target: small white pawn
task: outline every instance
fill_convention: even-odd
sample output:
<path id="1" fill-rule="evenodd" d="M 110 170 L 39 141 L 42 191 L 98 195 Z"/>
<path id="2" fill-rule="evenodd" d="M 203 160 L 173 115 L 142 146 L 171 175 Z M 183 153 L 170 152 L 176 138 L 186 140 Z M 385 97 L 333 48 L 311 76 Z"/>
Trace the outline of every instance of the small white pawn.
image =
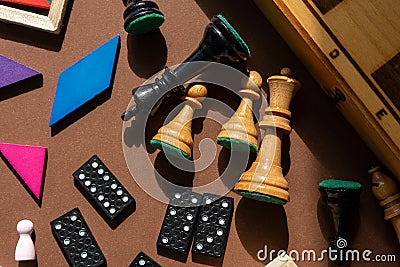
<path id="1" fill-rule="evenodd" d="M 32 221 L 28 220 L 22 220 L 18 222 L 17 227 L 17 232 L 18 232 L 20 236 L 18 242 L 16 246 L 15 255 L 15 261 L 26 261 L 35 260 L 36 256 L 34 244 L 31 237 L 31 233 L 33 232 L 33 225 Z"/>

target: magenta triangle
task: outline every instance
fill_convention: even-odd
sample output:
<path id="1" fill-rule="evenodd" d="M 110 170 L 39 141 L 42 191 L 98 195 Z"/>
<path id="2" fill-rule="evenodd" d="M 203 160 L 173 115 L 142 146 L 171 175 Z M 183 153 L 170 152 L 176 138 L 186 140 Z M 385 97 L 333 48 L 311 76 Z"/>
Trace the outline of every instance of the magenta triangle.
<path id="1" fill-rule="evenodd" d="M 3 156 L 7 161 L 8 163 L 18 175 L 26 186 L 37 199 L 41 201 L 44 178 L 45 163 L 46 163 L 47 148 L 43 147 L 35 146 L 27 146 L 23 145 L 13 144 L 0 143 L 0 151 Z"/>

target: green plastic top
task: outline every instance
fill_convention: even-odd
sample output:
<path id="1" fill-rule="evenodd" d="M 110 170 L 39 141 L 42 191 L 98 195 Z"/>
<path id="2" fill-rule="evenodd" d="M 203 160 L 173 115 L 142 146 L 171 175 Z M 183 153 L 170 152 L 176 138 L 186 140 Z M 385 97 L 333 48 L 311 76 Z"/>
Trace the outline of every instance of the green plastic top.
<path id="1" fill-rule="evenodd" d="M 146 33 L 154 30 L 160 27 L 163 23 L 165 19 L 166 18 L 162 15 L 158 14 L 147 14 L 145 15 L 140 17 L 136 19 L 129 23 L 126 27 L 126 31 L 132 34 L 137 35 Z"/>
<path id="2" fill-rule="evenodd" d="M 242 140 L 220 137 L 221 138 L 217 138 L 217 143 L 222 146 L 228 149 L 230 149 L 234 151 L 249 152 L 255 153 L 258 151 L 258 147 L 250 143 L 242 141 Z"/>
<path id="3" fill-rule="evenodd" d="M 250 50 L 246 43 L 245 42 L 242 38 L 233 27 L 227 20 L 226 18 L 225 18 L 220 14 L 216 16 L 226 25 L 231 32 L 236 38 L 237 40 L 242 46 L 245 50 L 248 57 L 250 57 Z"/>
<path id="4" fill-rule="evenodd" d="M 154 147 L 158 149 L 162 150 L 166 153 L 174 156 L 180 158 L 189 158 L 189 155 L 180 149 L 176 147 L 166 143 L 159 140 L 152 139 L 151 141 L 150 139 L 150 144 Z"/>
<path id="5" fill-rule="evenodd" d="M 282 205 L 286 204 L 287 202 L 283 199 L 278 198 L 276 197 L 258 193 L 257 192 L 253 192 L 241 190 L 235 190 L 235 192 L 245 197 L 259 201 L 273 204 Z"/>
<path id="6" fill-rule="evenodd" d="M 330 179 L 331 180 L 326 180 L 322 181 L 319 185 L 320 188 L 335 189 L 352 189 L 356 190 L 361 188 L 361 184 L 357 182 L 351 181 L 340 180 Z"/>

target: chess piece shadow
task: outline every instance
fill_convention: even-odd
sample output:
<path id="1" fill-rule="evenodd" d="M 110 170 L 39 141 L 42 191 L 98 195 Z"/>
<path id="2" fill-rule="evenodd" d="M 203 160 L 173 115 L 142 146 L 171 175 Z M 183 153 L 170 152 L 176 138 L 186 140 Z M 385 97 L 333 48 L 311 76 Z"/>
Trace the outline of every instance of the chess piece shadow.
<path id="1" fill-rule="evenodd" d="M 221 113 L 224 117 L 229 118 L 233 115 L 235 111 L 238 107 L 241 99 L 239 95 L 231 90 L 228 89 L 217 85 L 211 84 L 207 84 L 208 89 L 208 93 L 207 98 L 212 99 L 218 101 L 231 108 L 231 111 L 227 108 L 221 108 L 215 107 L 213 106 L 214 102 L 210 104 L 207 101 L 207 99 L 204 102 L 207 109 L 215 111 Z M 206 109 L 203 109 L 202 112 L 206 112 Z"/>
<path id="2" fill-rule="evenodd" d="M 278 251 L 281 250 L 288 250 L 289 235 L 286 214 L 282 205 L 277 205 L 254 200 L 247 198 L 241 198 L 236 209 L 235 222 L 238 235 L 243 246 L 247 251 L 255 260 L 260 261 L 258 258 L 259 250 L 263 251 L 262 256 L 265 251 L 265 246 L 267 246 L 268 252 L 272 250 Z M 263 256 L 268 257 L 268 254 Z"/>
<path id="3" fill-rule="evenodd" d="M 67 116 L 56 123 L 51 127 L 51 136 L 53 137 L 65 129 L 69 126 L 85 116 L 86 115 L 111 98 L 113 86 L 115 78 L 116 69 L 118 64 L 118 60 L 119 56 L 116 56 L 112 72 L 110 83 L 110 87 L 105 90 L 104 91 L 69 114 Z M 117 47 L 116 55 L 119 55 L 120 49 L 120 43 Z"/>
<path id="4" fill-rule="evenodd" d="M 127 38 L 128 58 L 129 65 L 132 71 L 138 76 L 142 78 L 148 78 L 155 74 L 163 69 L 166 63 L 167 59 L 167 55 L 168 51 L 165 39 L 160 30 L 158 29 L 153 31 L 145 34 L 139 35 L 133 35 L 129 34 Z"/>
<path id="5" fill-rule="evenodd" d="M 141 112 L 136 115 L 130 122 L 124 122 L 130 125 L 125 128 L 123 135 L 124 144 L 130 148 L 134 146 L 137 147 L 141 146 L 145 146 L 147 153 L 153 154 L 156 150 L 153 146 L 150 145 L 150 141 L 154 136 L 158 130 L 163 124 L 171 110 L 182 102 L 181 95 L 177 94 L 173 95 L 161 104 L 160 108 L 154 116 L 149 115 L 145 112 Z M 137 131 L 143 131 L 145 128 L 145 135 L 143 141 L 143 135 Z"/>
<path id="6" fill-rule="evenodd" d="M 63 25 L 59 34 L 48 33 L 46 32 L 18 25 L 2 22 L 0 22 L 0 39 L 5 39 L 10 40 L 16 42 L 22 43 L 44 49 L 57 52 L 61 50 L 62 45 L 65 35 L 66 30 L 70 16 L 74 0 L 69 0 L 67 4 L 62 22 L 62 26 Z"/>
<path id="7" fill-rule="evenodd" d="M 203 128 L 204 120 L 207 118 L 204 116 L 205 117 L 201 116 L 203 117 L 198 117 L 192 120 L 192 137 L 196 134 L 198 134 L 202 132 Z"/>
<path id="8" fill-rule="evenodd" d="M 368 168 L 371 163 L 376 162 L 376 158 L 339 111 L 334 101 L 325 95 L 313 79 L 307 79 L 308 74 L 299 69 L 298 77 L 304 76 L 304 88 L 308 88 L 297 95 L 292 108 L 293 117 L 292 121 L 294 130 L 306 145 L 309 150 L 313 154 L 329 173 L 331 177 L 362 177 L 360 170 L 364 170 Z M 313 99 L 314 106 L 310 107 L 310 99 Z M 364 179 L 355 178 L 356 181 L 362 182 Z M 340 142 L 334 142 L 331 140 L 340 140 Z M 347 163 L 352 161 L 352 165 Z M 337 166 L 343 166 L 338 169 Z M 358 160 L 354 161 L 355 157 Z"/>
<path id="9" fill-rule="evenodd" d="M 154 169 L 161 177 L 161 179 L 164 179 L 173 184 L 176 185 L 189 188 L 193 186 L 193 181 L 195 173 L 193 161 L 188 159 L 178 158 L 171 155 L 167 156 L 163 151 L 159 151 L 155 159 L 154 165 Z M 171 196 L 174 192 L 174 188 L 166 184 L 157 177 L 157 181 L 160 185 L 161 190 L 162 189 L 166 196 Z M 174 165 L 169 161 L 174 160 Z"/>
<path id="10" fill-rule="evenodd" d="M 260 121 L 261 121 L 263 113 L 264 113 L 264 109 L 262 109 L 263 99 L 264 97 L 265 99 L 265 95 L 263 92 L 266 90 L 263 88 L 267 88 L 269 86 L 265 85 L 265 81 L 264 79 L 260 88 L 260 100 L 253 101 L 253 109 L 252 107 L 253 117 L 254 123 L 256 124 Z M 259 135 L 257 136 L 260 136 L 260 132 L 258 132 Z M 257 126 L 256 128 L 259 130 Z"/>
<path id="11" fill-rule="evenodd" d="M 151 134 L 154 130 L 155 127 L 152 122 L 152 118 L 146 117 L 144 113 L 140 113 L 135 116 L 135 119 L 130 121 L 126 122 L 128 126 L 125 126 L 125 129 L 123 135 L 124 144 L 130 148 L 134 147 L 132 146 L 138 147 L 142 145 L 146 147 L 148 152 L 151 153 L 155 151 L 150 145 L 148 145 L 151 138 Z M 143 140 L 141 135 L 136 132 L 139 131 L 145 128 L 145 144 L 143 144 Z M 148 121 L 145 120 L 148 118 Z"/>
<path id="12" fill-rule="evenodd" d="M 42 87 L 43 85 L 43 74 L 39 74 L 35 76 L 34 77 L 23 80 L 13 84 L 11 84 L 0 89 L 0 101 L 6 100 L 8 99 L 22 94 Z"/>
<path id="13" fill-rule="evenodd" d="M 124 144 L 130 148 L 134 146 L 137 147 L 144 146 L 147 152 L 151 154 L 157 150 L 149 144 L 152 137 L 158 130 L 160 124 L 156 118 L 150 117 L 146 117 L 145 113 L 141 113 L 136 116 L 134 120 L 126 123 L 131 124 L 125 128 L 123 136 Z M 145 128 L 144 139 L 142 134 L 137 131 L 143 131 Z"/>
<path id="14" fill-rule="evenodd" d="M 230 150 L 226 148 L 222 147 L 218 157 L 218 170 L 221 181 L 228 187 L 231 188 L 239 181 L 240 177 L 245 171 L 249 169 L 252 163 L 255 159 L 257 155 L 256 153 L 244 152 Z M 247 162 L 246 166 L 243 165 L 243 162 Z"/>
<path id="15" fill-rule="evenodd" d="M 4 154 L 0 153 L 0 158 L 4 161 L 7 166 L 17 178 L 23 186 L 40 208 L 42 204 L 42 199 L 43 198 L 39 199 L 35 196 L 31 190 L 25 183 L 18 173 L 17 173 L 13 167 L 3 155 Z M 46 150 L 45 159 L 44 163 L 43 176 L 43 180 L 42 187 L 39 192 L 43 192 L 43 190 L 45 183 L 47 169 L 48 153 L 47 148 Z M 31 234 L 34 235 L 34 232 Z M 33 241 L 35 241 L 34 238 Z"/>

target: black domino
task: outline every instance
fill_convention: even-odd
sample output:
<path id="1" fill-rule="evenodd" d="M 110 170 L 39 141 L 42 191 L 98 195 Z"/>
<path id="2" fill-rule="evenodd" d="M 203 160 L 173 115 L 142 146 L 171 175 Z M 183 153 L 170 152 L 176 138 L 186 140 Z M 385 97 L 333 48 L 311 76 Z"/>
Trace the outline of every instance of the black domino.
<path id="1" fill-rule="evenodd" d="M 72 210 L 61 216 L 50 223 L 53 234 L 58 244 L 70 266 L 75 267 L 91 267 L 104 266 L 106 262 L 105 258 L 84 219 L 78 208 Z"/>
<path id="2" fill-rule="evenodd" d="M 161 266 L 143 252 L 140 252 L 129 266 L 130 267 L 143 267 L 141 266 L 148 267 L 161 267 Z"/>
<path id="3" fill-rule="evenodd" d="M 202 255 L 218 258 L 222 258 L 224 254 L 227 242 L 234 209 L 234 203 L 233 198 L 227 197 L 222 197 L 207 193 L 203 195 L 202 202 L 203 206 L 201 206 L 198 216 L 197 227 L 194 238 L 192 253 Z"/>
<path id="4" fill-rule="evenodd" d="M 73 174 L 76 185 L 89 201 L 102 215 L 102 216 L 111 221 L 116 218 L 126 210 L 135 204 L 134 199 L 124 187 L 111 172 L 103 162 L 95 154 Z"/>
<path id="5" fill-rule="evenodd" d="M 199 204 L 201 203 L 201 195 L 190 191 L 186 191 L 184 192 L 178 192 L 173 194 L 170 200 L 162 225 L 157 242 L 158 249 L 167 249 L 171 251 L 187 255 L 190 249 L 190 246 L 192 242 L 193 234 L 199 208 Z"/>

